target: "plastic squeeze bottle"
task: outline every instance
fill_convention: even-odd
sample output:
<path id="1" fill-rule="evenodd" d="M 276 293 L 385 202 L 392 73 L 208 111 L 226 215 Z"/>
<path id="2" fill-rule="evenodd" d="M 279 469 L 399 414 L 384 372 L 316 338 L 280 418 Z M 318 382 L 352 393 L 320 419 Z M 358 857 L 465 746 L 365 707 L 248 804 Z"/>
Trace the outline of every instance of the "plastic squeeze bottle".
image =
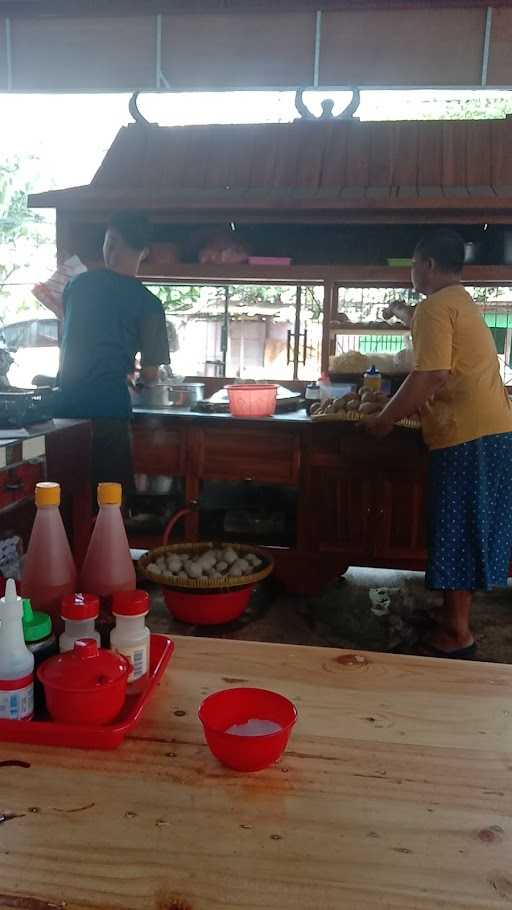
<path id="1" fill-rule="evenodd" d="M 32 653 L 34 657 L 34 670 L 37 671 L 37 667 L 48 658 L 56 654 L 58 650 L 56 637 L 53 632 L 51 617 L 46 613 L 32 610 L 30 600 L 23 599 L 23 627 L 24 639 L 27 647 Z M 36 678 L 38 673 L 34 672 L 34 707 L 37 709 L 44 706 L 45 702 L 43 684 Z"/>
<path id="2" fill-rule="evenodd" d="M 56 483 L 40 483 L 36 485 L 35 498 L 37 511 L 24 564 L 21 583 L 21 596 L 30 599 L 33 610 L 47 612 L 52 618 L 53 629 L 58 633 L 62 630 L 63 626 L 60 616 L 60 605 L 63 597 L 73 593 L 76 588 L 76 569 L 69 544 L 59 511 L 60 499 L 60 486 Z"/>
<path id="3" fill-rule="evenodd" d="M 17 595 L 14 579 L 7 580 L 5 596 L 0 600 L 0 719 L 29 720 L 33 717 L 34 700 L 33 685 L 34 656 L 25 644 L 23 628 L 23 600 Z"/>
<path id="4" fill-rule="evenodd" d="M 134 590 L 136 586 L 136 576 L 121 512 L 122 488 L 119 483 L 99 483 L 98 488 L 98 498 L 99 512 L 80 575 L 80 589 L 95 594 L 100 598 L 101 606 L 99 629 L 103 646 L 108 647 L 108 632 L 113 623 L 111 610 L 112 596 L 116 591 Z"/>

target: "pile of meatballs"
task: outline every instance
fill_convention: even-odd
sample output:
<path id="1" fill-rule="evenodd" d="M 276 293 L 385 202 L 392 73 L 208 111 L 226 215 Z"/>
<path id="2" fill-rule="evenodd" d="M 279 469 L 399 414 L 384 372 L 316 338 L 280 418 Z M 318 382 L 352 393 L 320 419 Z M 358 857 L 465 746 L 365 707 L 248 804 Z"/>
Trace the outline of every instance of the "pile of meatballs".
<path id="1" fill-rule="evenodd" d="M 217 580 L 221 583 L 223 579 L 250 576 L 258 572 L 263 565 L 263 560 L 255 553 L 238 554 L 231 545 L 216 549 L 212 545 L 200 553 L 193 553 L 170 551 L 157 557 L 154 562 L 148 564 L 145 569 L 154 575 L 175 578 L 177 582 L 189 579 L 208 579 Z"/>

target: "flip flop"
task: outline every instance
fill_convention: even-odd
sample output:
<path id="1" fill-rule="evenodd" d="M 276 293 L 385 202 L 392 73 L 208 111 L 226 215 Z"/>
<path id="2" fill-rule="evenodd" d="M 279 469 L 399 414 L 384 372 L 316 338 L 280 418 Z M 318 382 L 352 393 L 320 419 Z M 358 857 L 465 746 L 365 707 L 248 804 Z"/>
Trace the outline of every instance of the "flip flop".
<path id="1" fill-rule="evenodd" d="M 438 658 L 466 660 L 475 658 L 477 647 L 476 641 L 471 644 L 463 648 L 448 651 L 444 651 L 432 645 L 426 645 L 425 648 L 429 652 L 427 656 L 432 656 Z"/>

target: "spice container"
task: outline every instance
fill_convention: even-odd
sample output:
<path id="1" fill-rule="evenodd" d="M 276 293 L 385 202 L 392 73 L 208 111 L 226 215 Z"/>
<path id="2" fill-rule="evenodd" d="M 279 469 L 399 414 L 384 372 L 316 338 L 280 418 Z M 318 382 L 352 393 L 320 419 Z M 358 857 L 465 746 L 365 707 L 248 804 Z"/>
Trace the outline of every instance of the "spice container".
<path id="1" fill-rule="evenodd" d="M 23 612 L 22 599 L 17 595 L 15 581 L 11 579 L 7 580 L 5 596 L 0 600 L 0 719 L 29 720 L 33 717 L 33 680 L 34 656 L 25 644 L 22 624 Z"/>
<path id="2" fill-rule="evenodd" d="M 382 383 L 382 374 L 372 365 L 370 369 L 364 373 L 363 378 L 363 383 L 364 387 L 370 391 L 380 391 Z"/>
<path id="3" fill-rule="evenodd" d="M 23 619 L 22 617 L 24 639 L 27 646 L 34 656 L 34 670 L 47 659 L 57 653 L 58 649 L 56 636 L 53 632 L 51 618 L 48 614 L 37 611 L 33 611 L 30 600 L 24 599 L 23 604 Z M 34 682 L 34 708 L 40 708 L 44 706 L 44 690 L 36 676 Z"/>
<path id="4" fill-rule="evenodd" d="M 95 621 L 99 614 L 99 599 L 96 595 L 78 593 L 62 599 L 61 615 L 65 625 L 65 630 L 59 637 L 59 649 L 61 653 L 72 650 L 76 641 L 87 638 L 94 639 L 100 646 L 100 636 L 95 627 Z"/>
<path id="5" fill-rule="evenodd" d="M 110 643 L 112 650 L 122 655 L 130 661 L 132 668 L 128 681 L 130 694 L 140 691 L 145 687 L 148 678 L 149 662 L 150 633 L 145 623 L 145 617 L 150 610 L 149 596 L 147 592 L 140 590 L 115 593 L 113 599 L 113 613 L 117 624 L 110 634 Z"/>
<path id="6" fill-rule="evenodd" d="M 54 720 L 69 724 L 107 724 L 118 715 L 125 702 L 127 681 L 131 668 L 129 661 L 122 656 L 99 648 L 95 639 L 84 639 L 76 642 L 72 651 L 55 656 L 46 661 L 38 668 L 37 675 L 44 687 L 47 710 Z"/>

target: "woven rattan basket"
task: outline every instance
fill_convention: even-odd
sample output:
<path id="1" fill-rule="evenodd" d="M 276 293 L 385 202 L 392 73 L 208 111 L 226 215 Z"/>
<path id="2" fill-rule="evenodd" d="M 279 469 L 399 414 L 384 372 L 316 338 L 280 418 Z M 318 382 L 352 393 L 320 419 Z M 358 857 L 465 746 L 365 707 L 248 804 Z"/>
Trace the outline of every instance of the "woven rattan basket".
<path id="1" fill-rule="evenodd" d="M 227 591 L 255 585 L 263 580 L 272 572 L 274 565 L 272 557 L 266 552 L 254 546 L 221 542 L 217 543 L 201 543 L 185 543 L 162 546 L 147 553 L 138 561 L 138 570 L 149 580 L 162 586 L 184 591 L 188 590 L 196 592 L 212 592 Z M 230 547 L 240 556 L 249 553 L 257 555 L 263 561 L 263 566 L 252 574 L 239 577 L 224 576 L 220 579 L 204 578 L 192 579 L 186 576 L 173 576 L 154 572 L 146 567 L 164 555 L 186 553 L 199 555 L 213 548 L 223 548 Z"/>
<path id="2" fill-rule="evenodd" d="M 315 414 L 311 415 L 311 419 L 316 422 L 350 422 L 359 423 L 364 422 L 365 416 L 356 411 L 342 411 L 337 413 L 325 414 Z M 421 429 L 421 424 L 418 420 L 411 418 L 404 418 L 397 422 L 395 426 L 405 427 L 411 429 Z"/>

